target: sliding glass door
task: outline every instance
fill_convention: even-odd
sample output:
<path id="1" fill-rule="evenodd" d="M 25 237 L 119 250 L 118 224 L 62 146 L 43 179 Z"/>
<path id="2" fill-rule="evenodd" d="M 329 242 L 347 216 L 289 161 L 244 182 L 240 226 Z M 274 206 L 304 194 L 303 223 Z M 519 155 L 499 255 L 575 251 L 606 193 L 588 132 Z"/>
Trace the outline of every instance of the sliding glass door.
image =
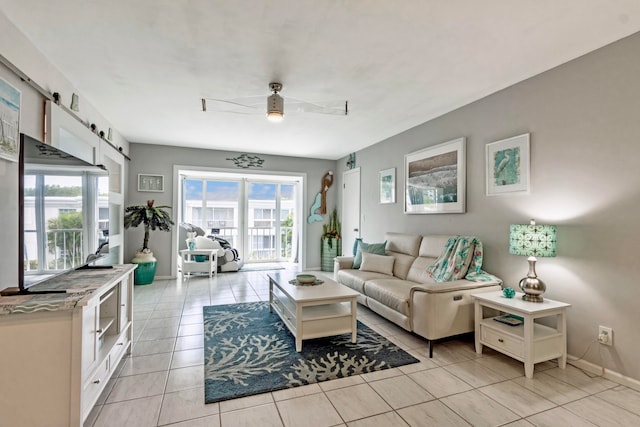
<path id="1" fill-rule="evenodd" d="M 297 254 L 299 233 L 296 226 L 296 215 L 297 197 L 299 186 L 298 182 L 281 182 L 265 180 L 253 180 L 240 176 L 238 180 L 188 177 L 183 177 L 183 202 L 182 221 L 201 227 L 208 234 L 216 235 L 228 240 L 231 246 L 239 250 L 245 262 L 260 262 L 297 261 Z"/>
<path id="2" fill-rule="evenodd" d="M 247 213 L 248 225 L 247 230 L 248 254 L 248 260 L 265 262 L 274 261 L 294 261 L 297 250 L 297 234 L 295 225 L 295 208 L 296 204 L 295 195 L 296 184 L 288 183 L 276 183 L 247 181 Z"/>
<path id="3" fill-rule="evenodd" d="M 229 181 L 187 178 L 184 182 L 183 199 L 183 221 L 197 226 L 203 229 L 207 235 L 212 234 L 224 238 L 235 248 L 241 247 L 242 237 L 240 231 L 241 218 L 240 214 L 241 192 L 242 188 L 241 181 Z"/>

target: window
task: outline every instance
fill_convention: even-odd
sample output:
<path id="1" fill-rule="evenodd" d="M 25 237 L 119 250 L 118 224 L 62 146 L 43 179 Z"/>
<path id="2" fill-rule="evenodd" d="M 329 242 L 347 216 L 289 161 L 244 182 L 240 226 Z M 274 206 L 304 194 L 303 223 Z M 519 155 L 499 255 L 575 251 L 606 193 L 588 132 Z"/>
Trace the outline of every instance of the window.
<path id="1" fill-rule="evenodd" d="M 229 241 L 232 247 L 238 249 L 245 262 L 260 261 L 297 261 L 301 221 L 297 212 L 301 189 L 301 177 L 269 176 L 259 176 L 264 180 L 255 180 L 247 175 L 211 172 L 200 172 L 204 176 L 198 177 L 199 172 L 186 171 L 180 174 L 182 180 L 181 191 L 182 196 L 180 217 L 179 221 L 192 224 L 202 228 L 207 233 L 215 234 Z M 216 234 L 211 229 L 217 229 Z"/>
<path id="2" fill-rule="evenodd" d="M 97 177 L 91 174 L 67 175 L 53 175 L 36 172 L 27 172 L 24 178 L 24 270 L 29 274 L 39 274 L 77 267 L 85 263 L 90 247 L 95 248 L 108 237 L 109 221 L 109 213 L 108 198 L 99 199 L 94 190 L 93 197 L 87 195 L 92 192 L 84 190 L 89 187 L 95 188 Z M 103 220 L 99 221 L 99 211 L 102 211 Z M 95 230 L 87 236 L 84 230 Z"/>

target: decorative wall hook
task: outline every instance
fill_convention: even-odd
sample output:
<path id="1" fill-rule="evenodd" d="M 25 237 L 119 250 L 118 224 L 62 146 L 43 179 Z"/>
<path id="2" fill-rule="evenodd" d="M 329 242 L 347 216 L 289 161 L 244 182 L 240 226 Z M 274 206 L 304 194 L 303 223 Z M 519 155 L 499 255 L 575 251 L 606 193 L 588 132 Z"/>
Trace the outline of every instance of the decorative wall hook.
<path id="1" fill-rule="evenodd" d="M 71 110 L 77 112 L 79 111 L 79 98 L 77 94 L 73 93 L 71 102 L 70 107 Z"/>

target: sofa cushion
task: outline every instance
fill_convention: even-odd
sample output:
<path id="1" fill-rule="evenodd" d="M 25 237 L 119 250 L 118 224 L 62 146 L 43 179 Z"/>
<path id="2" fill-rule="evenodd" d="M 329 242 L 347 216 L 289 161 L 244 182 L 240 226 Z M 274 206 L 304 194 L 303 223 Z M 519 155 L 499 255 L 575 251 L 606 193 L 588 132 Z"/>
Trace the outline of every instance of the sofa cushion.
<path id="1" fill-rule="evenodd" d="M 415 257 L 419 255 L 419 249 L 423 238 L 421 235 L 390 232 L 385 233 L 385 239 L 388 241 L 387 250 L 409 255 Z"/>
<path id="2" fill-rule="evenodd" d="M 432 264 L 437 258 L 418 256 L 413 262 L 406 277 L 406 279 L 414 282 L 423 284 L 430 283 L 435 283 L 435 280 L 429 275 L 427 271 L 427 267 Z"/>
<path id="3" fill-rule="evenodd" d="M 395 259 L 393 256 L 379 255 L 371 253 L 366 252 L 362 252 L 362 262 L 360 268 L 361 271 L 365 271 L 376 272 L 388 275 L 393 275 L 393 267 Z"/>
<path id="4" fill-rule="evenodd" d="M 395 259 L 393 270 L 393 275 L 401 279 L 407 279 L 407 275 L 416 257 L 398 252 L 388 251 L 387 254 L 393 256 Z"/>
<path id="5" fill-rule="evenodd" d="M 336 281 L 343 285 L 344 285 L 359 292 L 364 294 L 364 285 L 365 281 L 377 278 L 384 278 L 389 276 L 381 273 L 373 272 L 362 271 L 353 269 L 347 269 L 338 271 Z"/>
<path id="6" fill-rule="evenodd" d="M 367 281 L 364 286 L 364 293 L 369 297 L 388 307 L 405 315 L 410 317 L 409 303 L 410 293 L 413 283 L 403 280 L 387 276 L 384 278 L 376 278 Z"/>
<path id="7" fill-rule="evenodd" d="M 362 251 L 366 252 L 381 255 L 386 255 L 385 247 L 387 242 L 386 241 L 382 243 L 375 243 L 369 244 L 371 243 L 360 242 L 354 259 L 353 268 L 355 269 L 359 269 L 362 261 Z"/>
<path id="8" fill-rule="evenodd" d="M 442 254 L 449 239 L 449 238 L 453 236 L 447 235 L 428 235 L 423 237 L 421 243 L 420 242 L 419 252 L 417 256 L 433 258 L 438 258 Z"/>

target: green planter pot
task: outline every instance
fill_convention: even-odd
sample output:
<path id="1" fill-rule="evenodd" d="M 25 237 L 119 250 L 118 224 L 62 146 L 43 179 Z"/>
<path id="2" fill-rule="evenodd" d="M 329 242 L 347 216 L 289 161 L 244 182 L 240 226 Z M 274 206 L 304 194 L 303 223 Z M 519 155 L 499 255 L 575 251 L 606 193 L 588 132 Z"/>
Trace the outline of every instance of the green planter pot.
<path id="1" fill-rule="evenodd" d="M 322 238 L 321 240 L 322 244 L 321 249 L 321 271 L 326 271 L 330 272 L 334 270 L 334 258 L 340 254 L 339 247 L 341 243 L 340 239 L 334 238 Z"/>
<path id="2" fill-rule="evenodd" d="M 147 285 L 152 283 L 154 279 L 156 271 L 157 263 L 156 259 L 152 253 L 144 254 L 146 253 L 137 253 L 135 257 L 130 261 L 133 263 L 138 265 L 134 273 L 134 285 Z"/>

